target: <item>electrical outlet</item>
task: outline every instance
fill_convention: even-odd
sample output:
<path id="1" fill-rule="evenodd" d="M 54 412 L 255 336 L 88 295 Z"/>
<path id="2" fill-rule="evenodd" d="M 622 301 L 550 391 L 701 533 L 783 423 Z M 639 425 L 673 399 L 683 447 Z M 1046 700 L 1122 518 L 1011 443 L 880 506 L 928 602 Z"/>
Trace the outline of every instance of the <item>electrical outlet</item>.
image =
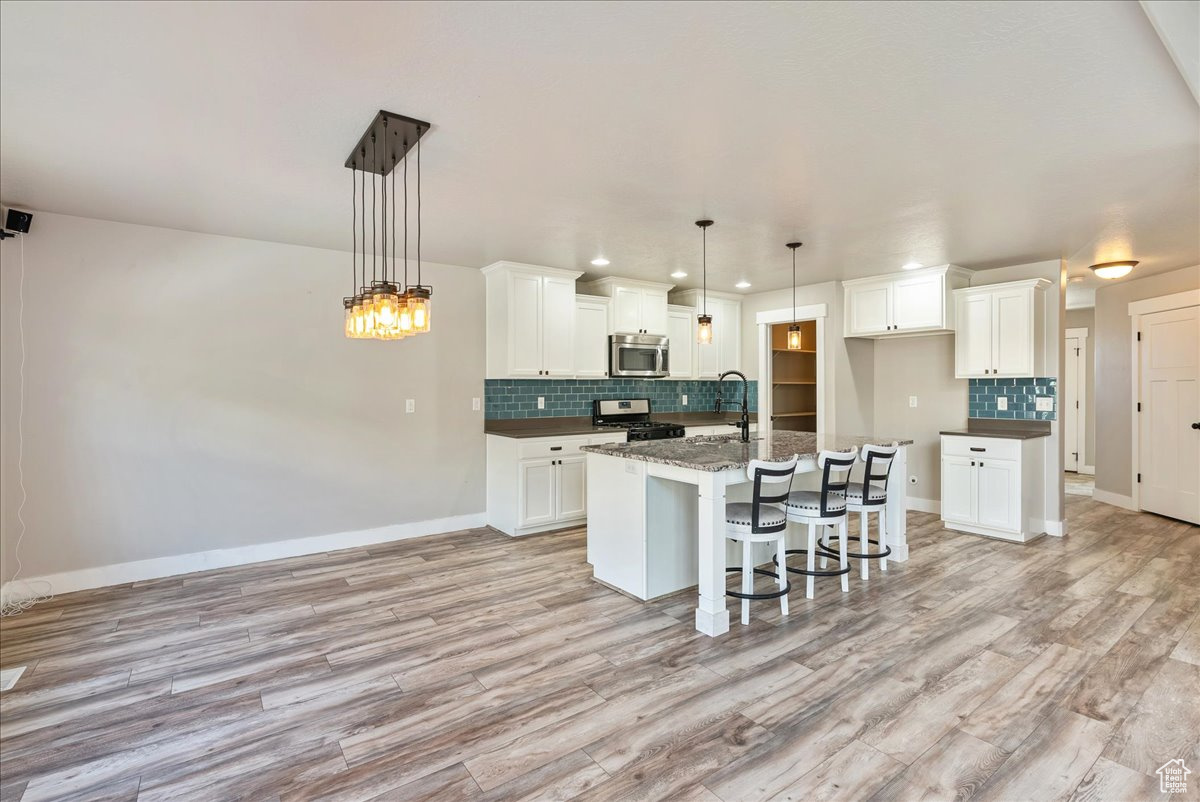
<path id="1" fill-rule="evenodd" d="M 537 408 L 540 410 L 545 408 L 545 397 L 537 397 Z"/>
<path id="2" fill-rule="evenodd" d="M 1036 397 L 1035 407 L 1036 411 L 1043 411 L 1050 412 L 1054 411 L 1054 399 L 1048 396 Z"/>
<path id="3" fill-rule="evenodd" d="M 997 399 L 997 410 L 1004 411 L 1008 409 L 1008 401 L 1007 397 L 1003 396 L 999 396 Z"/>
<path id="4" fill-rule="evenodd" d="M 916 408 L 918 405 L 918 397 L 914 395 L 909 396 L 909 408 Z"/>
<path id="5" fill-rule="evenodd" d="M 683 406 L 687 406 L 688 404 L 688 398 L 687 394 L 682 394 L 681 398 L 681 402 Z"/>
<path id="6" fill-rule="evenodd" d="M 637 475 L 638 471 L 637 466 L 634 461 L 630 460 L 625 460 L 625 473 Z"/>
<path id="7" fill-rule="evenodd" d="M 415 399 L 406 399 L 405 404 L 405 413 L 415 413 Z"/>
<path id="8" fill-rule="evenodd" d="M 481 398 L 472 398 L 472 411 L 481 411 Z"/>

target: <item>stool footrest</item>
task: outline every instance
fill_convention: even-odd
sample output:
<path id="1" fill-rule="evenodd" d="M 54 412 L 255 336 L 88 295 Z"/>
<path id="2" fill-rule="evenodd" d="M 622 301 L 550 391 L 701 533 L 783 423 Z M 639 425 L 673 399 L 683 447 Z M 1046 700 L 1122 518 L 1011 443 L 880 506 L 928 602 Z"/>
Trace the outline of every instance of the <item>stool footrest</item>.
<path id="1" fill-rule="evenodd" d="M 766 600 L 777 599 L 786 595 L 791 591 L 790 580 L 783 589 L 774 592 L 758 594 L 745 594 L 738 592 L 727 590 L 725 595 L 741 599 L 756 600 Z M 753 568 L 755 574 L 770 577 L 776 579 L 780 578 L 778 574 L 765 569 Z M 742 569 L 739 567 L 726 568 L 726 573 L 742 573 Z"/>
<path id="2" fill-rule="evenodd" d="M 860 553 L 847 551 L 847 558 L 866 559 L 880 559 L 891 555 L 892 551 L 891 547 L 885 547 L 884 550 L 874 553 Z M 817 550 L 822 556 L 839 557 L 839 553 L 818 544 Z M 868 539 L 867 542 L 874 545 L 879 546 L 879 541 L 875 539 Z M 841 536 L 830 538 L 832 540 L 839 540 Z"/>
<path id="3" fill-rule="evenodd" d="M 850 573 L 852 566 L 848 565 L 845 569 L 827 570 L 819 570 L 809 571 L 805 569 L 786 567 L 787 572 L 797 574 L 808 576 L 839 576 Z M 799 554 L 808 554 L 808 549 L 796 549 L 794 550 L 788 550 L 784 553 L 788 555 Z M 777 559 L 773 557 L 773 564 L 778 565 Z M 830 554 L 835 558 L 839 558 L 839 554 Z M 817 553 L 825 554 L 818 549 Z"/>

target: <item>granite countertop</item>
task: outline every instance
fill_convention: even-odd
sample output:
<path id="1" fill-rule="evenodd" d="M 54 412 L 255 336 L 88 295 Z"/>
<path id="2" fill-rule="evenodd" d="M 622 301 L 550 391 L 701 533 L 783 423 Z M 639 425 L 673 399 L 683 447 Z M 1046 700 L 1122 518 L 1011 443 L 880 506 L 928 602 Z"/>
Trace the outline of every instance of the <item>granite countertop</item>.
<path id="1" fill-rule="evenodd" d="M 581 448 L 585 452 L 712 472 L 746 467 L 753 458 L 779 462 L 798 454 L 802 458 L 815 458 L 821 450 L 846 451 L 868 444 L 891 446 L 912 445 L 912 440 L 883 437 L 850 436 L 774 430 L 764 437 L 752 437 L 749 443 L 742 443 L 738 434 L 708 436 L 588 446 Z"/>
<path id="2" fill-rule="evenodd" d="M 589 416 L 575 417 L 557 417 L 495 420 L 485 420 L 485 433 L 521 439 L 528 438 L 598 434 L 611 434 L 618 430 L 611 427 L 594 427 Z M 673 423 L 685 426 L 706 426 L 735 423 L 739 418 L 741 413 L 688 412 L 677 413 L 651 413 L 651 419 L 655 421 Z M 752 425 L 756 420 L 756 415 L 752 413 L 750 418 Z"/>

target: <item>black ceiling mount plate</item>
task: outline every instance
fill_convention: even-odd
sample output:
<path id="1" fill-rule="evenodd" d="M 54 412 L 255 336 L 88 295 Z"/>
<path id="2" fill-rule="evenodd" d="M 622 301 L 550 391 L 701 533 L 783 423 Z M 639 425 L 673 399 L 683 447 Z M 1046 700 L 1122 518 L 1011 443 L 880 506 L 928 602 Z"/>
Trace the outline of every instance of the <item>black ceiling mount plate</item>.
<path id="1" fill-rule="evenodd" d="M 430 123 L 380 109 L 346 160 L 344 167 L 372 172 L 385 176 L 403 159 L 405 155 L 430 128 Z M 375 137 L 374 158 L 372 158 L 372 133 Z"/>

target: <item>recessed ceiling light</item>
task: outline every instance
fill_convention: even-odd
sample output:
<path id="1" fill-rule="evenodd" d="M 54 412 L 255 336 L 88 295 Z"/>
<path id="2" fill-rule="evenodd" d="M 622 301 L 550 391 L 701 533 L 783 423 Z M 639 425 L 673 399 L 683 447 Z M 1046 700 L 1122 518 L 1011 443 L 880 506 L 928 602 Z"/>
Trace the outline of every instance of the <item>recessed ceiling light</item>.
<path id="1" fill-rule="evenodd" d="M 686 278 L 688 274 L 681 270 L 676 270 L 669 275 L 673 278 L 678 279 Z"/>
<path id="2" fill-rule="evenodd" d="M 601 256 L 591 260 L 591 265 L 599 267 L 609 266 L 610 262 L 609 260 Z"/>
<path id="3" fill-rule="evenodd" d="M 735 287 L 739 289 L 745 289 L 751 287 L 751 284 L 748 282 L 743 280 L 736 283 Z"/>
<path id="4" fill-rule="evenodd" d="M 902 269 L 906 270 L 910 270 L 919 269 L 923 267 L 922 263 L 911 262 L 902 266 Z"/>
<path id="5" fill-rule="evenodd" d="M 1097 276 L 1104 279 L 1113 279 L 1120 278 L 1129 274 L 1136 265 L 1137 267 L 1138 261 L 1116 261 L 1091 265 L 1090 269 L 1094 271 Z"/>

